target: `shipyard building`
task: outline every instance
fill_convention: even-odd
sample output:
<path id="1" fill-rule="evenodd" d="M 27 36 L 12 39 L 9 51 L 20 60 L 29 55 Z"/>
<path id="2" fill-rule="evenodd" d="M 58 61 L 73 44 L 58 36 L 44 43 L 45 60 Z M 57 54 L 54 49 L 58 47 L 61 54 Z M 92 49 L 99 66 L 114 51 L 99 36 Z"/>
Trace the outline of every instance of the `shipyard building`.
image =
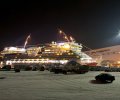
<path id="1" fill-rule="evenodd" d="M 99 66 L 114 67 L 120 67 L 120 45 L 115 45 L 117 46 L 113 46 L 97 49 L 96 49 L 84 52 L 94 59 Z"/>

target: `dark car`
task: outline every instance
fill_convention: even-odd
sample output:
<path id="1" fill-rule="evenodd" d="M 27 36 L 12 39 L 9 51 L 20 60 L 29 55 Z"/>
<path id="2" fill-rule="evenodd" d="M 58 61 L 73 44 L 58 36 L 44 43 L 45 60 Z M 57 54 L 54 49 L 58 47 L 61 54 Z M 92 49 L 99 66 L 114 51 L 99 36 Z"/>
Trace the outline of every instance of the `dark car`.
<path id="1" fill-rule="evenodd" d="M 111 76 L 113 75 L 106 73 L 102 73 L 96 76 L 95 77 L 96 80 L 103 82 L 110 82 L 110 83 L 114 81 L 115 80 L 115 76 Z"/>
<path id="2" fill-rule="evenodd" d="M 81 64 L 75 61 L 70 61 L 68 62 L 64 65 L 58 64 L 60 65 L 55 65 L 55 67 L 53 67 L 49 70 L 52 72 L 56 73 L 56 74 L 60 73 L 67 74 L 68 72 L 73 73 L 79 74 L 83 74 L 89 71 L 89 67 L 85 65 L 81 65 Z"/>

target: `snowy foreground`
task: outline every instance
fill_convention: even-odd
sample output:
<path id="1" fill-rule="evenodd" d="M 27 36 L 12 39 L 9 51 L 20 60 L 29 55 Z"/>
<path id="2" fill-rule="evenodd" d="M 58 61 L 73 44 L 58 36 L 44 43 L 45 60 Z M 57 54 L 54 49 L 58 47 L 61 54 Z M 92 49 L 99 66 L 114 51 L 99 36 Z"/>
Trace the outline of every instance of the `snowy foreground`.
<path id="1" fill-rule="evenodd" d="M 66 75 L 60 74 L 55 74 L 51 73 L 48 71 L 21 71 L 20 73 L 16 73 L 13 71 L 0 71 L 0 77 L 5 77 L 4 79 L 0 79 L 0 100 L 120 100 L 120 72 L 108 72 L 115 76 L 116 80 L 111 83 L 105 84 L 97 83 L 94 78 L 97 75 L 103 72 L 91 72 L 91 71 L 85 74 L 70 74 Z"/>

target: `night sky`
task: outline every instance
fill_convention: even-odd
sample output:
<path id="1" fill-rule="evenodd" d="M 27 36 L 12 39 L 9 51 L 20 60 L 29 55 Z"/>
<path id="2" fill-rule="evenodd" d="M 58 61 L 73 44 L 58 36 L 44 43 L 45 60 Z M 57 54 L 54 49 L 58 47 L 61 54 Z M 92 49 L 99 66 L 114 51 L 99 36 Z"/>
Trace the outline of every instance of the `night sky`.
<path id="1" fill-rule="evenodd" d="M 117 37 L 118 33 L 120 29 L 120 1 L 118 0 L 39 0 L 39 2 L 31 1 L 17 1 L 19 0 L 13 2 L 10 0 L 8 1 L 0 2 L 0 49 L 2 49 L 6 46 L 22 46 L 24 43 L 26 37 L 30 34 L 31 34 L 31 39 L 29 43 L 29 45 L 31 45 L 43 43 L 47 43 L 53 41 L 59 41 L 59 39 L 58 28 L 62 29 L 67 35 L 71 35 L 75 38 L 78 43 L 81 43 L 92 49 L 98 48 L 120 44 L 120 37 Z"/>

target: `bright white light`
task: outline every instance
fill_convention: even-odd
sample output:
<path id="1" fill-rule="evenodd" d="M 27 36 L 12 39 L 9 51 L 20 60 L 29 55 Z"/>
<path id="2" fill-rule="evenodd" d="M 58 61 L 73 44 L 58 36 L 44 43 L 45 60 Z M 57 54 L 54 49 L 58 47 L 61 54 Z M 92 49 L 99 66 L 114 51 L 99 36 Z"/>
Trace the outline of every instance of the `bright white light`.
<path id="1" fill-rule="evenodd" d="M 20 51 L 26 51 L 23 47 Z"/>
<path id="2" fill-rule="evenodd" d="M 58 45 L 61 45 L 59 46 L 66 44 L 64 42 L 62 43 L 58 43 Z"/>
<path id="3" fill-rule="evenodd" d="M 119 29 L 117 37 L 120 37 L 120 31 Z"/>
<path id="4" fill-rule="evenodd" d="M 120 37 L 120 31 L 118 34 L 118 37 Z"/>
<path id="5" fill-rule="evenodd" d="M 70 47 L 70 45 L 69 44 L 66 44 L 65 43 L 64 48 L 69 49 Z"/>
<path id="6" fill-rule="evenodd" d="M 60 29 L 59 31 L 60 35 L 62 32 Z"/>
<path id="7" fill-rule="evenodd" d="M 18 49 L 15 47 L 11 47 L 10 46 L 9 50 L 13 51 Z"/>

